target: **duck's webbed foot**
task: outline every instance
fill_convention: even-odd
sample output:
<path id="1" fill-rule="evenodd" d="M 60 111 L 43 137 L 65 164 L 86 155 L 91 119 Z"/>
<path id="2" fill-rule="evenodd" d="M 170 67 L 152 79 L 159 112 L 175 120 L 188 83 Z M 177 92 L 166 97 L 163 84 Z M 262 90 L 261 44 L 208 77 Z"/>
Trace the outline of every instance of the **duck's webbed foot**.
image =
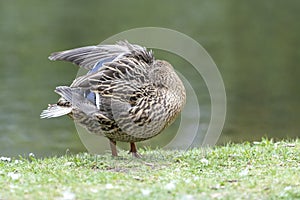
<path id="1" fill-rule="evenodd" d="M 130 143 L 130 149 L 129 153 L 131 153 L 133 157 L 139 158 L 143 158 L 142 157 L 137 151 L 135 143 L 131 142 L 133 143 Z"/>

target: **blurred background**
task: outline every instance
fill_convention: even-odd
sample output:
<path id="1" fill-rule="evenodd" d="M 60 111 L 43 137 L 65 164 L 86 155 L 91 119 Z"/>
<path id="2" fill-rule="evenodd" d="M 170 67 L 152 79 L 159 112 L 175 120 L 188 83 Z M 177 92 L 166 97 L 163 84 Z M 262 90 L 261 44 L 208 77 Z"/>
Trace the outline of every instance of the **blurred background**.
<path id="1" fill-rule="evenodd" d="M 300 1 L 263 1 L 259 0 L 247 1 L 232 0 L 224 1 L 157 1 L 101 1 L 97 0 L 81 1 L 63 0 L 41 1 L 33 0 L 21 1 L 0 1 L 0 103 L 0 156 L 28 155 L 31 151 L 38 156 L 64 155 L 67 150 L 75 152 L 86 151 L 78 136 L 73 122 L 67 117 L 48 120 L 39 119 L 40 112 L 47 107 L 47 103 L 55 103 L 58 97 L 53 91 L 57 85 L 69 85 L 76 76 L 78 68 L 70 63 L 58 62 L 51 62 L 47 58 L 51 52 L 89 45 L 97 44 L 115 34 L 132 28 L 149 26 L 170 28 L 182 32 L 199 42 L 208 52 L 218 67 L 223 78 L 227 94 L 227 118 L 218 145 L 230 141 L 236 142 L 258 140 L 262 137 L 283 138 L 294 138 L 300 136 L 300 94 L 299 90 L 300 60 L 300 11 Z M 204 116 L 201 122 L 204 128 L 209 121 L 210 107 L 209 95 L 203 83 L 194 83 Z M 184 71 L 184 76 L 193 78 L 193 71 L 183 70 L 188 63 L 182 59 L 163 51 L 155 51 L 155 57 L 171 61 L 176 69 Z M 166 131 L 171 132 L 178 127 L 178 123 Z"/>

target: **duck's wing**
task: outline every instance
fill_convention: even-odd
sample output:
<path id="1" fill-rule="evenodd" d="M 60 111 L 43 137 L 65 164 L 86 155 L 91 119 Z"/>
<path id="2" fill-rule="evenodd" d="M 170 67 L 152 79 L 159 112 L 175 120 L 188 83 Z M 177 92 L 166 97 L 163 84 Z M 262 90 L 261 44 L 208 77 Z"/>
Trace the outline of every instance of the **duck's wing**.
<path id="1" fill-rule="evenodd" d="M 155 112 L 166 109 L 164 107 L 159 101 L 157 94 L 157 86 L 149 74 L 153 73 L 154 68 L 143 60 L 135 57 L 126 57 L 117 61 L 105 64 L 99 71 L 79 77 L 72 83 L 70 87 L 78 88 L 89 91 L 95 98 L 95 104 L 98 104 L 101 112 L 110 119 L 113 119 L 119 127 L 126 133 L 138 138 L 148 138 L 159 132 L 165 126 L 165 122 L 160 123 L 160 115 L 156 115 Z M 101 109 L 106 109 L 105 111 Z"/>
<path id="2" fill-rule="evenodd" d="M 99 69 L 104 63 L 111 62 L 121 59 L 125 57 L 130 57 L 134 56 L 144 60 L 145 62 L 149 63 L 153 62 L 154 57 L 151 51 L 147 51 L 145 47 L 142 47 L 138 45 L 131 44 L 126 41 L 120 41 L 113 45 L 102 45 L 88 46 L 69 50 L 58 52 L 52 53 L 49 57 L 50 60 L 62 60 L 71 62 L 84 68 L 90 70 L 90 72 L 94 72 L 99 70 Z"/>

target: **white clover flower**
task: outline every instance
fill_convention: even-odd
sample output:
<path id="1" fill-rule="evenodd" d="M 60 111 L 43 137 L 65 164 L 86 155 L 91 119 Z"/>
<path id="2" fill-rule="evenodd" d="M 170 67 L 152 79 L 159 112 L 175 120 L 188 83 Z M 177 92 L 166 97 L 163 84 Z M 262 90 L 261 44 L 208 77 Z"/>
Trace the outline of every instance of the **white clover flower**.
<path id="1" fill-rule="evenodd" d="M 9 157 L 5 157 L 4 156 L 0 157 L 1 162 L 2 161 L 5 161 L 10 162 L 11 160 L 11 158 Z"/>
<path id="2" fill-rule="evenodd" d="M 30 154 L 29 152 L 29 157 L 35 157 L 35 154 L 31 152 Z"/>
<path id="3" fill-rule="evenodd" d="M 111 184 L 109 183 L 107 184 L 106 184 L 105 188 L 108 189 L 113 189 L 115 187 Z"/>
<path id="4" fill-rule="evenodd" d="M 172 190 L 176 188 L 176 186 L 174 182 L 172 182 L 168 183 L 166 186 L 165 184 L 165 189 L 168 190 Z"/>
<path id="5" fill-rule="evenodd" d="M 8 176 L 13 180 L 18 180 L 20 178 L 21 174 L 12 172 L 8 172 L 7 176 Z"/>
<path id="6" fill-rule="evenodd" d="M 141 189 L 141 192 L 143 196 L 149 196 L 151 192 L 151 190 L 149 189 Z"/>
<path id="7" fill-rule="evenodd" d="M 208 165 L 209 163 L 209 161 L 205 158 L 203 158 L 199 161 L 205 165 Z"/>
<path id="8" fill-rule="evenodd" d="M 58 199 L 67 200 L 72 200 L 76 199 L 76 197 L 75 193 L 71 192 L 68 188 L 66 191 L 65 189 L 62 193 L 62 197 Z"/>
<path id="9" fill-rule="evenodd" d="M 246 168 L 239 173 L 240 176 L 247 176 L 249 172 L 248 166 L 247 168 Z"/>

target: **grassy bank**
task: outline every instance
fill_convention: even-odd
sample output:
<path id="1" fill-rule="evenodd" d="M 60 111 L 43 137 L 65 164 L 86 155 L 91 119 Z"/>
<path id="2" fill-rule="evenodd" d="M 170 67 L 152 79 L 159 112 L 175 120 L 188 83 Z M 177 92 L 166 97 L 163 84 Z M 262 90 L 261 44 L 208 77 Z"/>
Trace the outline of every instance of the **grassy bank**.
<path id="1" fill-rule="evenodd" d="M 143 159 L 134 159 L 125 152 L 121 152 L 121 158 L 112 158 L 109 154 L 100 156 L 90 155 L 85 153 L 76 155 L 66 155 L 62 157 L 56 157 L 37 159 L 32 156 L 28 159 L 12 159 L 1 156 L 0 165 L 0 199 L 184 199 L 188 200 L 195 199 L 300 199 L 300 140 L 275 142 L 265 139 L 259 142 L 255 142 L 239 144 L 229 144 L 225 146 L 220 146 L 205 150 L 197 149 L 186 151 L 172 151 L 154 150 L 140 151 L 143 155 Z"/>

